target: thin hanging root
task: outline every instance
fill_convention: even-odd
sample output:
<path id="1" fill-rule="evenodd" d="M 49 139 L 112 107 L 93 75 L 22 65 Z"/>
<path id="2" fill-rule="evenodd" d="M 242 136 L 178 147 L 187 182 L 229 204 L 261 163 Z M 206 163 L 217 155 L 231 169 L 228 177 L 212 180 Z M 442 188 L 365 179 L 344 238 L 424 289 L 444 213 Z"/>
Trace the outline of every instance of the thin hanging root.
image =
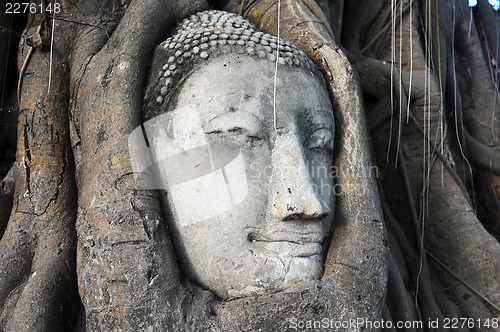
<path id="1" fill-rule="evenodd" d="M 379 37 L 383 36 L 391 26 L 391 22 L 388 22 L 373 38 L 373 39 L 366 44 L 359 52 L 349 59 L 353 63 L 361 56 L 377 41 Z M 403 7 L 401 11 L 401 15 L 405 15 L 409 8 L 410 10 L 412 5 L 416 0 L 413 0 Z"/>
<path id="2" fill-rule="evenodd" d="M 395 50 L 396 46 L 395 41 L 396 37 L 395 36 L 395 19 L 396 21 L 395 13 L 396 5 L 395 0 L 391 0 L 391 60 L 390 67 L 391 65 L 390 76 L 390 83 L 391 87 L 394 86 L 394 72 L 395 54 Z M 390 117 L 389 136 L 388 149 L 387 147 L 386 159 L 387 163 L 389 160 L 390 150 L 392 145 L 393 125 L 394 101 L 394 89 L 391 89 L 390 94 Z"/>
<path id="3" fill-rule="evenodd" d="M 472 207 L 472 202 L 470 201 L 469 194 L 463 183 L 449 163 L 449 161 L 433 144 L 434 151 L 441 160 L 452 177 L 460 188 L 468 202 Z M 430 139 L 427 135 L 422 127 L 418 121 L 418 120 L 412 111 L 409 112 L 410 118 L 417 128 L 418 130 L 423 136 L 426 141 L 430 141 Z"/>
<path id="4" fill-rule="evenodd" d="M 428 263 L 425 254 L 424 244 L 425 224 L 425 219 L 424 215 L 421 215 L 422 222 L 420 227 L 416 208 L 415 201 L 413 196 L 407 169 L 405 160 L 402 154 L 398 156 L 400 161 L 403 174 L 409 202 L 410 204 L 411 212 L 413 223 L 415 230 L 419 252 L 419 270 L 417 275 L 416 290 L 417 296 L 420 284 L 419 280 L 423 272 L 430 275 Z"/>
<path id="5" fill-rule="evenodd" d="M 431 285 L 431 278 L 429 269 L 425 260 L 424 265 L 419 267 L 418 271 L 416 270 L 415 265 L 410 263 L 418 260 L 418 256 L 416 251 L 410 244 L 410 242 L 405 232 L 392 212 L 391 208 L 386 200 L 381 180 L 380 177 L 377 181 L 381 203 L 383 209 L 387 227 L 389 232 L 393 234 L 400 248 L 409 271 L 414 285 L 417 286 L 416 282 L 422 283 L 422 287 L 421 291 L 415 294 L 415 302 L 413 305 L 416 310 L 420 320 L 424 318 L 431 318 L 442 317 L 441 310 L 437 305 L 432 290 L 429 286 Z M 419 278 L 417 282 L 417 275 Z"/>
<path id="6" fill-rule="evenodd" d="M 362 83 L 363 92 L 373 95 L 378 99 L 376 106 L 369 113 L 367 117 L 369 130 L 371 132 L 379 126 L 392 118 L 391 112 L 398 111 L 391 108 L 391 99 L 387 96 L 391 94 L 396 98 L 401 100 L 399 111 L 402 112 L 401 106 L 405 108 L 410 97 L 406 92 L 402 84 L 395 80 L 392 80 L 392 88 L 390 82 L 390 76 L 401 76 L 403 72 L 384 61 L 362 56 L 357 63 L 357 67 L 360 74 L 364 79 Z M 399 121 L 399 128 L 402 129 L 403 121 Z M 380 78 L 384 78 L 383 82 Z"/>
<path id="7" fill-rule="evenodd" d="M 52 75 L 53 55 L 54 39 L 55 23 L 55 19 L 53 19 L 52 22 L 50 49 L 49 66 L 49 73 L 48 82 L 47 95 L 49 95 L 52 81 Z"/>
<path id="8" fill-rule="evenodd" d="M 33 46 L 28 46 L 29 48 L 28 53 L 24 61 L 20 71 L 19 76 L 17 87 L 17 93 L 18 105 L 20 105 L 21 95 L 21 91 L 24 75 L 26 71 L 27 67 L 35 49 L 35 47 Z M 41 31 L 42 23 L 40 23 L 36 31 L 36 34 L 39 35 Z"/>
<path id="9" fill-rule="evenodd" d="M 399 156 L 401 166 L 401 170 L 404 178 L 406 191 L 407 191 L 408 198 L 410 205 L 410 210 L 412 217 L 416 234 L 419 234 L 423 231 L 419 225 L 419 219 L 417 214 L 417 210 L 414 199 L 411 186 L 407 169 L 405 160 L 403 155 Z M 422 238 L 419 238 L 419 250 L 423 250 Z M 403 149 L 403 154 L 406 152 Z"/>
<path id="10" fill-rule="evenodd" d="M 278 0 L 277 21 L 277 36 L 278 40 L 277 42 L 276 57 L 274 73 L 273 94 L 273 124 L 275 132 L 278 133 L 277 123 L 276 110 L 276 102 L 277 82 L 277 78 L 279 58 L 279 53 L 280 35 L 280 31 L 281 9 L 281 2 L 282 1 Z"/>
<path id="11" fill-rule="evenodd" d="M 424 224 L 421 228 L 418 222 L 418 218 L 407 171 L 406 165 L 404 161 L 404 157 L 400 153 L 399 158 L 401 162 L 402 170 L 408 195 L 412 213 L 412 218 L 419 249 L 419 255 L 418 259 L 419 263 L 418 272 L 413 267 L 411 270 L 413 277 L 416 278 L 415 284 L 416 288 L 415 307 L 418 307 L 417 299 L 428 304 L 421 303 L 423 312 L 426 312 L 429 317 L 430 313 L 427 311 L 431 308 L 431 312 L 438 312 L 438 308 L 435 302 L 434 297 L 428 287 L 430 284 L 430 273 L 425 253 L 423 242 L 423 236 Z M 382 202 L 386 218 L 390 219 L 394 230 L 398 230 L 398 238 L 401 242 L 403 231 L 396 227 L 397 222 L 388 204 L 385 200 L 383 193 L 381 193 Z M 407 261 L 415 261 L 415 257 L 406 257 Z M 421 293 L 419 292 L 421 284 L 422 286 Z M 404 250 L 407 251 L 408 247 Z"/>
<path id="12" fill-rule="evenodd" d="M 414 283 L 418 272 L 415 268 L 415 265 L 407 262 L 414 262 L 418 260 L 417 254 L 411 245 L 402 227 L 394 216 L 390 207 L 385 198 L 383 192 L 380 192 L 381 202 L 386 220 L 386 224 L 389 230 L 394 234 L 405 257 L 413 281 Z M 420 291 L 415 297 L 419 300 L 415 307 L 423 314 L 425 319 L 430 318 L 435 318 L 439 317 L 441 320 L 443 316 L 435 301 L 433 293 L 430 287 L 431 281 L 429 270 L 422 270 L 420 280 L 422 287 Z"/>
<path id="13" fill-rule="evenodd" d="M 106 35 L 109 40 L 110 35 L 109 31 L 104 27 L 94 24 L 75 20 L 62 17 L 57 17 L 48 15 L 50 16 L 47 16 L 51 19 L 60 21 L 64 21 L 73 23 L 81 25 L 94 27 L 103 30 L 106 34 Z"/>

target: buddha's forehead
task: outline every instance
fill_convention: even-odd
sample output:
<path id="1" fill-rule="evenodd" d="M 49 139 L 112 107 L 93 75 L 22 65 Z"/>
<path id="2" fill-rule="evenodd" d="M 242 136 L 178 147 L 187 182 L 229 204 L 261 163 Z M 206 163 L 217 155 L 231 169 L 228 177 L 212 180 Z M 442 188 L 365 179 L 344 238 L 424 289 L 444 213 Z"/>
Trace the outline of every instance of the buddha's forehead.
<path id="1" fill-rule="evenodd" d="M 278 68 L 291 67 L 314 71 L 320 76 L 319 70 L 305 53 L 286 41 L 262 32 L 247 20 L 237 15 L 225 12 L 211 10 L 193 15 L 186 19 L 173 31 L 171 36 L 162 42 L 155 50 L 149 77 L 144 96 L 143 111 L 145 120 L 161 114 L 165 107 L 170 108 L 172 100 L 177 100 L 178 88 L 193 71 L 194 67 L 211 59 L 228 54 L 233 54 L 249 56 L 278 64 Z"/>
<path id="2" fill-rule="evenodd" d="M 267 124 L 273 120 L 275 110 L 281 119 L 297 116 L 301 116 L 315 122 L 333 123 L 333 117 L 330 103 L 326 89 L 321 78 L 304 68 L 279 67 L 276 77 L 276 109 L 274 105 L 275 64 L 270 61 L 243 55 L 224 55 L 208 61 L 187 79 L 179 94 L 178 104 L 197 108 L 203 124 L 224 113 L 231 112 L 246 112 L 258 118 L 262 123 Z"/>

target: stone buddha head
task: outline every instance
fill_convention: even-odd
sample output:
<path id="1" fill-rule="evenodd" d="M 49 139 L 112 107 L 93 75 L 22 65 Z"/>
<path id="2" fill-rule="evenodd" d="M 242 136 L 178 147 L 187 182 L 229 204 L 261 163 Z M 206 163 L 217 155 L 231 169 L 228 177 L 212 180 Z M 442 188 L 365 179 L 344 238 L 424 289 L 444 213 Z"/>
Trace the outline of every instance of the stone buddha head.
<path id="1" fill-rule="evenodd" d="M 213 291 L 222 298 L 240 297 L 258 293 L 286 290 L 301 281 L 321 279 L 325 252 L 333 226 L 334 180 L 331 175 L 334 133 L 333 111 L 323 79 L 317 68 L 305 54 L 289 43 L 258 31 L 252 24 L 237 15 L 218 11 L 209 11 L 196 14 L 185 20 L 155 51 L 143 106 L 143 127 L 136 130 L 137 134 L 146 136 L 147 145 L 141 145 L 148 153 L 135 169 L 149 167 L 153 176 L 149 186 L 160 190 L 160 198 L 180 268 L 185 278 Z"/>

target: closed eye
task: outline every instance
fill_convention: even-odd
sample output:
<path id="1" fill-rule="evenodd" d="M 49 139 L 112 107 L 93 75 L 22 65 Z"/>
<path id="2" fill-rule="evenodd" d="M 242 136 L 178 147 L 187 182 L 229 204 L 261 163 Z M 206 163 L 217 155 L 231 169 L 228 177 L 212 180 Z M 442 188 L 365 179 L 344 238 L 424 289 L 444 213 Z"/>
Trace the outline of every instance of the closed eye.
<path id="1" fill-rule="evenodd" d="M 334 138 L 332 132 L 327 128 L 320 128 L 312 133 L 304 145 L 310 150 L 316 152 L 325 152 L 333 155 L 334 145 Z"/>
<path id="2" fill-rule="evenodd" d="M 210 132 L 206 132 L 206 134 L 211 135 L 218 135 L 227 137 L 230 136 L 235 136 L 246 139 L 246 140 L 251 142 L 263 140 L 260 136 L 252 134 L 250 132 L 243 128 L 239 127 L 235 127 L 233 128 L 226 130 L 228 131 L 215 130 Z"/>
<path id="3" fill-rule="evenodd" d="M 248 130 L 244 128 L 240 127 L 235 127 L 228 130 L 228 133 L 233 133 L 239 135 L 243 135 L 250 139 L 251 140 L 260 140 L 262 139 L 258 134 L 252 133 Z"/>

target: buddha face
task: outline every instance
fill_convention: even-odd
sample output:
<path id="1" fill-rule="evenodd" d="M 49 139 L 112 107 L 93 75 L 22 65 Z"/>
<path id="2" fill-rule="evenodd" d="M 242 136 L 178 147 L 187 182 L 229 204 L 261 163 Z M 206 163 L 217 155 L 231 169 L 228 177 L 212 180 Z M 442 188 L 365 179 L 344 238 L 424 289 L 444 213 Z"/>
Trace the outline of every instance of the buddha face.
<path id="1" fill-rule="evenodd" d="M 333 112 L 327 92 L 321 79 L 302 68 L 280 66 L 278 71 L 275 107 L 273 107 L 274 63 L 268 60 L 228 54 L 210 60 L 188 77 L 179 93 L 177 101 L 178 108 L 145 123 L 152 154 L 165 191 L 161 198 L 179 263 L 185 277 L 213 291 L 221 297 L 228 298 L 286 289 L 298 281 L 319 279 L 322 274 L 323 258 L 327 241 L 333 227 L 334 183 L 331 176 L 334 130 Z"/>

